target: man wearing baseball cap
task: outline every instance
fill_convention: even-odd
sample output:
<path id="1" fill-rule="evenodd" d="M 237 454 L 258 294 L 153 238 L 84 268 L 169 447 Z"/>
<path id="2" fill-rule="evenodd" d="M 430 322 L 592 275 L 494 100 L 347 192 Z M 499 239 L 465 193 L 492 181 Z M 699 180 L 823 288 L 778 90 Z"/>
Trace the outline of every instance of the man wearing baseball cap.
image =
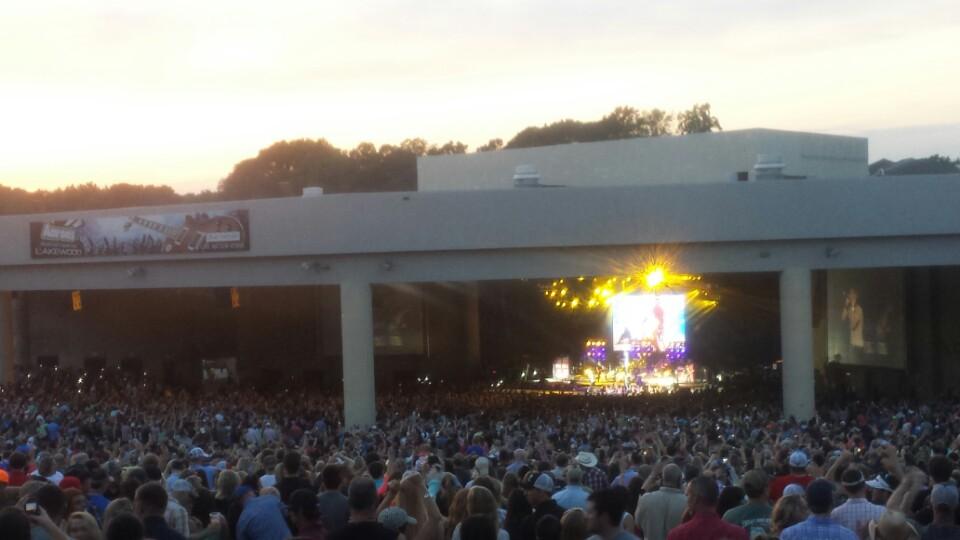
<path id="1" fill-rule="evenodd" d="M 770 499 L 775 502 L 783 495 L 783 491 L 786 486 L 792 484 L 796 484 L 805 488 L 815 479 L 806 472 L 809 463 L 809 459 L 803 451 L 797 450 L 790 454 L 788 461 L 789 474 L 776 477 L 770 487 Z"/>
<path id="2" fill-rule="evenodd" d="M 536 539 L 536 526 L 540 519 L 547 515 L 552 515 L 558 519 L 562 518 L 563 510 L 553 498 L 554 484 L 552 477 L 545 473 L 540 473 L 532 484 L 527 484 L 526 493 L 527 500 L 533 510 L 532 514 L 525 519 L 521 529 L 523 533 L 520 538 Z"/>
<path id="3" fill-rule="evenodd" d="M 856 533 L 861 540 L 865 540 L 868 536 L 868 525 L 871 520 L 878 520 L 885 511 L 884 507 L 873 504 L 866 499 L 866 481 L 861 471 L 854 467 L 848 467 L 841 476 L 841 484 L 848 498 L 846 502 L 832 511 L 831 517 L 834 521 Z"/>
<path id="4" fill-rule="evenodd" d="M 867 493 L 867 497 L 870 502 L 881 506 L 885 506 L 893 492 L 889 482 L 883 474 L 879 474 L 874 478 L 866 481 Z"/>
<path id="5" fill-rule="evenodd" d="M 960 529 L 955 522 L 955 513 L 960 501 L 960 495 L 956 486 L 949 484 L 937 484 L 931 492 L 930 501 L 934 514 L 933 521 L 924 533 L 922 538 L 945 539 L 960 538 Z"/>
<path id="6" fill-rule="evenodd" d="M 833 507 L 835 487 L 830 481 L 823 479 L 818 479 L 809 484 L 806 491 L 806 502 L 811 514 L 806 520 L 784 529 L 780 536 L 780 540 L 807 540 L 811 539 L 828 540 L 857 540 L 858 536 L 854 532 L 831 519 L 830 515 Z"/>

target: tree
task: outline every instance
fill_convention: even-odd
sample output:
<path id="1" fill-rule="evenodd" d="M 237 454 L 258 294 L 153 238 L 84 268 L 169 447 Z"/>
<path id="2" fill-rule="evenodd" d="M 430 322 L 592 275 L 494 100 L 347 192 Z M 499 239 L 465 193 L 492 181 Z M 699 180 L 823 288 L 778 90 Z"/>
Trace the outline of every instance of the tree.
<path id="1" fill-rule="evenodd" d="M 331 193 L 352 192 L 410 191 L 417 188 L 417 158 L 426 155 L 466 154 L 468 146 L 460 141 L 449 141 L 441 145 L 432 145 L 422 138 L 408 138 L 396 145 L 384 144 L 378 148 L 370 142 L 363 142 L 349 150 L 341 150 L 322 138 L 277 142 L 261 150 L 256 156 L 237 163 L 229 174 L 219 182 L 218 190 L 182 195 L 167 186 L 146 186 L 124 183 L 101 187 L 91 182 L 71 185 L 57 190 L 29 192 L 0 186 L 0 214 L 63 211 L 290 196 L 299 195 L 304 187 L 318 186 Z M 597 121 L 562 120 L 521 130 L 505 146 L 502 139 L 496 138 L 477 148 L 477 152 L 517 148 L 640 137 L 666 136 L 674 133 L 674 117 L 660 109 L 642 111 L 630 106 L 619 106 Z M 719 130 L 721 125 L 711 112 L 709 102 L 677 115 L 679 133 L 692 133 Z M 933 156 L 919 163 L 904 164 L 903 170 L 956 171 L 956 163 L 939 156 Z"/>
<path id="2" fill-rule="evenodd" d="M 715 128 L 718 132 L 722 130 L 718 119 L 712 115 L 710 103 L 696 104 L 689 110 L 682 112 L 678 115 L 678 129 L 681 134 L 701 133 L 712 132 Z"/>
<path id="3" fill-rule="evenodd" d="M 483 152 L 499 150 L 503 147 L 503 140 L 499 138 L 491 139 L 486 144 L 481 146 L 476 149 L 476 152 Z"/>
<path id="4" fill-rule="evenodd" d="M 427 151 L 427 155 L 441 155 L 462 154 L 466 153 L 468 146 L 461 142 L 450 141 L 441 146 L 431 146 Z"/>
<path id="5" fill-rule="evenodd" d="M 330 192 L 348 191 L 350 182 L 350 157 L 323 139 L 301 139 L 293 141 L 280 141 L 261 151 L 257 157 L 240 162 L 229 175 L 220 182 L 218 190 L 227 200 L 289 196 L 299 194 L 305 186 L 319 186 Z"/>

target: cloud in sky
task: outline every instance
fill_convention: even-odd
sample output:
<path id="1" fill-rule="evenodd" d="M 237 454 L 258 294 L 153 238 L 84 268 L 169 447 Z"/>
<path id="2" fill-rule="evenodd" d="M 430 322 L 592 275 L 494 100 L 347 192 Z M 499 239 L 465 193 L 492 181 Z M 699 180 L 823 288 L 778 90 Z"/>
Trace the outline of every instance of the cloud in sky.
<path id="1" fill-rule="evenodd" d="M 671 2 L 553 1 L 420 2 L 374 1 L 354 4 L 312 1 L 264 2 L 174 2 L 22 2 L 7 7 L 0 28 L 0 182 L 27 187 L 49 187 L 78 181 L 167 183 L 182 191 L 213 187 L 236 162 L 279 139 L 324 137 L 343 147 L 367 140 L 380 144 L 418 136 L 437 142 L 458 138 L 474 147 L 493 137 L 508 138 L 521 128 L 563 118 L 595 119 L 620 104 L 678 110 L 709 100 L 725 128 L 767 127 L 857 134 L 894 127 L 960 123 L 960 46 L 960 11 L 953 0 L 890 1 L 676 0 Z"/>

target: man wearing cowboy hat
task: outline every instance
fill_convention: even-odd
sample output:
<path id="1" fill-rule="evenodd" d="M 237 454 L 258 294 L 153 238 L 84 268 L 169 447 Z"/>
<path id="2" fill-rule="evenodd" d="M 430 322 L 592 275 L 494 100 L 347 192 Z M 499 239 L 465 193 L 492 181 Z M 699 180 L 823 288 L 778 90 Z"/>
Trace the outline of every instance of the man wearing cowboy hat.
<path id="1" fill-rule="evenodd" d="M 605 473 L 597 467 L 598 461 L 596 455 L 588 451 L 582 451 L 577 454 L 575 460 L 584 471 L 582 484 L 594 492 L 605 489 L 609 486 L 609 482 Z"/>

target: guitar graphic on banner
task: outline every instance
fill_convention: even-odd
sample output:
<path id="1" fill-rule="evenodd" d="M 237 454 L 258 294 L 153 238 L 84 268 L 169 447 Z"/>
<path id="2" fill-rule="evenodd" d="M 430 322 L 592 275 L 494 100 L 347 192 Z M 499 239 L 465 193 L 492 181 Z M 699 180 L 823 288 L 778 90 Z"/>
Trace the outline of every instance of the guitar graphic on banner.
<path id="1" fill-rule="evenodd" d="M 222 215 L 218 216 L 188 219 L 188 223 L 181 227 L 168 225 L 137 216 L 131 216 L 124 230 L 128 229 L 134 224 L 159 233 L 164 236 L 164 242 L 162 248 L 162 253 L 173 253 L 215 251 L 215 249 L 207 249 L 219 243 L 234 243 L 243 241 L 244 228 L 242 223 L 235 217 Z"/>

